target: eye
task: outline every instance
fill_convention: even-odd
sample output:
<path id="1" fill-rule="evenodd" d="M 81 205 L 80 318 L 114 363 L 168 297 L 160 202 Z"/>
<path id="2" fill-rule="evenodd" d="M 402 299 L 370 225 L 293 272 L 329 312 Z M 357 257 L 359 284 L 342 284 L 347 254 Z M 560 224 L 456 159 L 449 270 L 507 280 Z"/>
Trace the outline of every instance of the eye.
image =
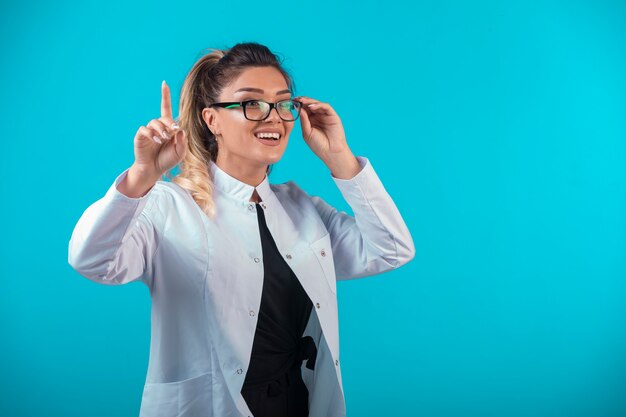
<path id="1" fill-rule="evenodd" d="M 278 107 L 282 110 L 292 110 L 294 107 L 294 102 L 290 100 L 286 101 L 284 101 L 277 103 Z"/>
<path id="2" fill-rule="evenodd" d="M 264 102 L 257 100 L 251 100 L 246 103 L 247 107 L 251 109 L 257 109 L 262 108 L 265 104 Z"/>

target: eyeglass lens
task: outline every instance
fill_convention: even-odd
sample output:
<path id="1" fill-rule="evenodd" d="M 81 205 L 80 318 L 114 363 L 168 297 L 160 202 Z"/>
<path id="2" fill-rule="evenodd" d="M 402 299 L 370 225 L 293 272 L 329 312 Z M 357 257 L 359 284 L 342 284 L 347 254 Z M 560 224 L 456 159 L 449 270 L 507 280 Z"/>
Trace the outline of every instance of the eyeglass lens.
<path id="1" fill-rule="evenodd" d="M 262 120 L 266 118 L 270 111 L 270 106 L 268 103 L 261 101 L 250 101 L 252 102 L 247 102 L 244 109 L 246 113 L 246 117 L 252 120 Z M 300 103 L 289 100 L 279 102 L 275 104 L 279 115 L 283 119 L 289 121 L 295 120 L 298 116 L 299 112 Z"/>

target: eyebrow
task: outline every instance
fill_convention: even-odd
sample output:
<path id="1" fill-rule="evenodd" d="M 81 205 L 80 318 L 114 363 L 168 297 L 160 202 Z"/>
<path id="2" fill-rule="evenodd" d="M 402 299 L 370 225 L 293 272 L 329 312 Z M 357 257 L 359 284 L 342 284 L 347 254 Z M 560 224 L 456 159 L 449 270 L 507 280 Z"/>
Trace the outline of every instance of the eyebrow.
<path id="1" fill-rule="evenodd" d="M 235 93 L 242 92 L 249 92 L 264 93 L 264 90 L 256 88 L 246 87 L 239 89 L 235 91 Z M 275 94 L 277 95 L 291 93 L 291 91 L 287 89 L 285 90 L 277 91 Z"/>

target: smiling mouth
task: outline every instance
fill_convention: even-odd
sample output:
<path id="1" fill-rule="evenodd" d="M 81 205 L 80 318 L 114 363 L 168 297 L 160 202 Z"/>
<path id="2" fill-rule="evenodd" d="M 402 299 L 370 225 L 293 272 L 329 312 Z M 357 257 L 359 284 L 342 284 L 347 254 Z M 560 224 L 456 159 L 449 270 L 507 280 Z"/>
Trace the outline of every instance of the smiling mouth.
<path id="1" fill-rule="evenodd" d="M 254 135 L 259 139 L 264 140 L 270 140 L 277 141 L 280 139 L 281 135 L 278 133 L 258 133 Z"/>
<path id="2" fill-rule="evenodd" d="M 255 136 L 258 141 L 264 146 L 269 147 L 274 147 L 276 148 L 281 146 L 282 141 L 279 139 L 274 138 L 270 137 L 261 137 Z"/>

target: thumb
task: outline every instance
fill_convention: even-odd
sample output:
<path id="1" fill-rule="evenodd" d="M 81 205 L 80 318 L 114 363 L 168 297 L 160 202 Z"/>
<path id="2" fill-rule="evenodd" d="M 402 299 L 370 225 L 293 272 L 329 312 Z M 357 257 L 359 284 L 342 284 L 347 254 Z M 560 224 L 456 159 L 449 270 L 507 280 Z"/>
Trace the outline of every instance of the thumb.
<path id="1" fill-rule="evenodd" d="M 306 111 L 307 110 L 302 109 L 300 117 L 301 121 L 301 129 L 303 137 L 307 143 L 311 133 L 311 129 L 312 129 L 309 117 Z"/>
<path id="2" fill-rule="evenodd" d="M 179 159 L 179 161 L 183 159 L 185 155 L 187 149 L 188 143 L 188 139 L 185 131 L 181 130 L 176 133 L 174 140 L 175 152 Z"/>

